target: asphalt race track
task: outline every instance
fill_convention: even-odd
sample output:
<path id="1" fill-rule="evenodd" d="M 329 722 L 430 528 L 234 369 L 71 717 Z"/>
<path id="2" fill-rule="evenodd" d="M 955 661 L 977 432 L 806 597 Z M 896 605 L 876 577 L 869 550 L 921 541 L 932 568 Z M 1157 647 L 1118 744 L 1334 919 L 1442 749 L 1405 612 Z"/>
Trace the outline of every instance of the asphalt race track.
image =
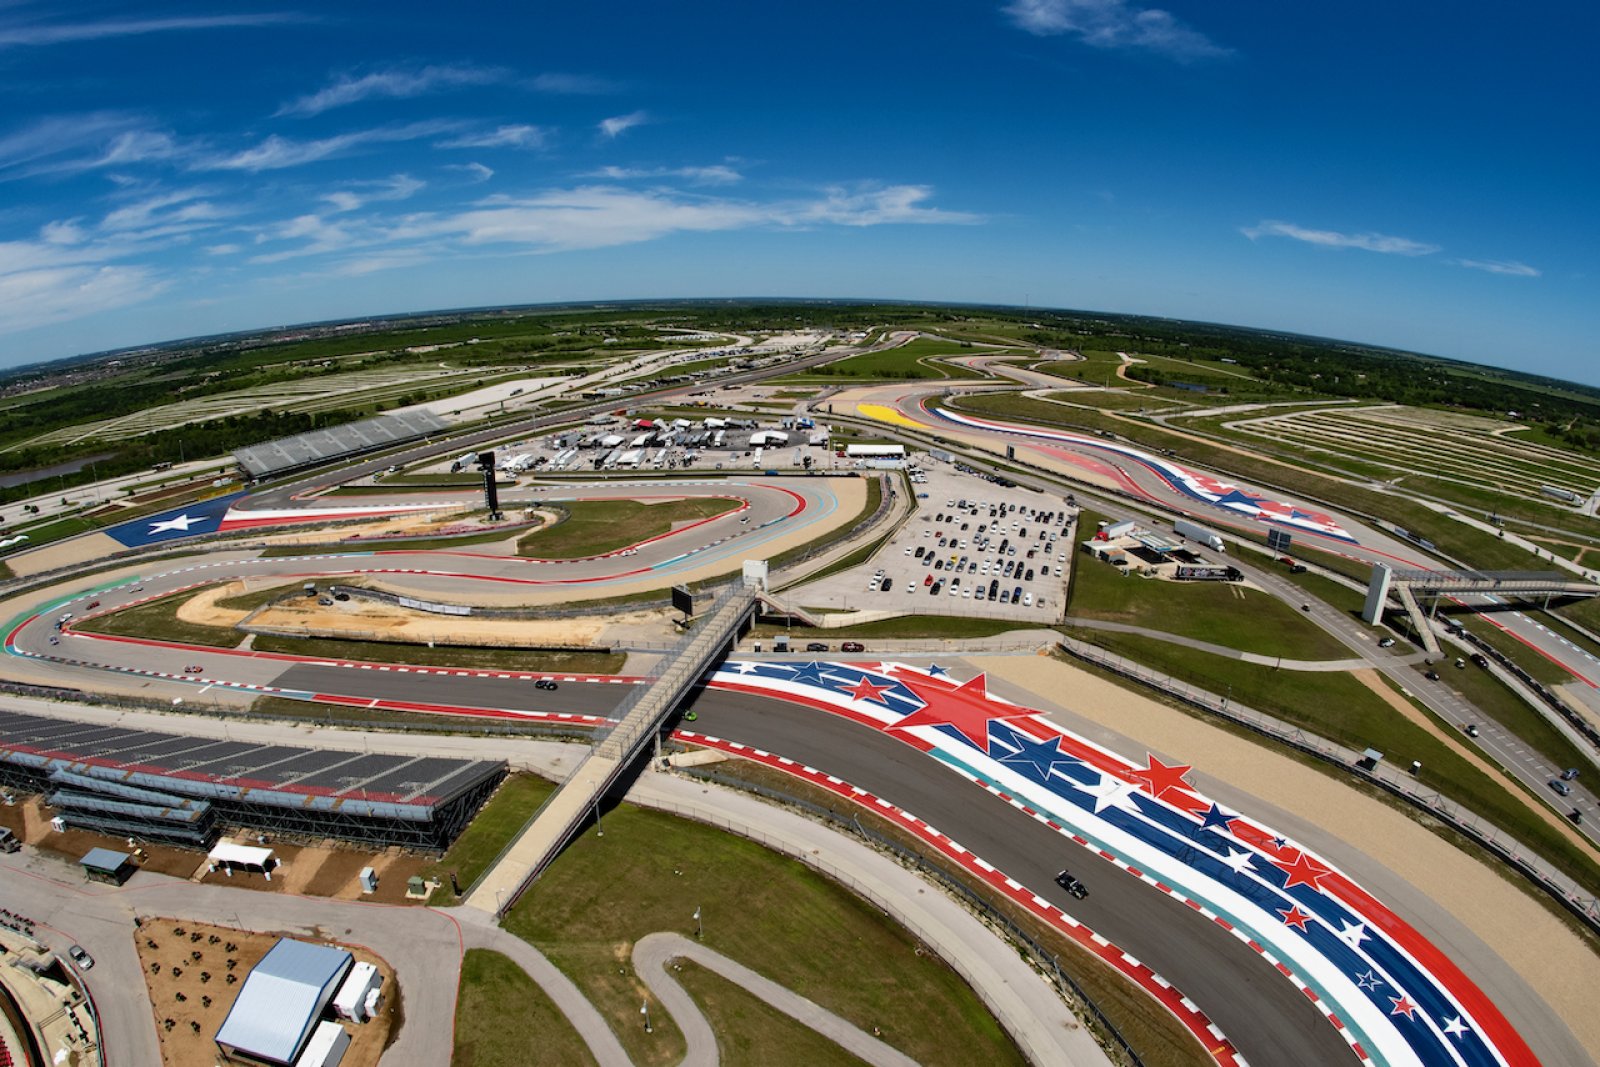
<path id="1" fill-rule="evenodd" d="M 1196 917 L 1188 908 L 1089 853 L 970 782 L 931 766 L 927 755 L 886 735 L 822 712 L 771 699 L 707 690 L 693 704 L 696 730 L 782 754 L 830 773 L 914 813 L 1155 969 L 1197 1001 L 1251 1064 L 1349 1064 L 1353 1058 L 1350 1048 L 1307 999 L 1269 965 L 1225 931 Z M 1053 876 L 1066 866 L 1090 888 L 1089 898 L 1077 902 L 1053 883 Z"/>

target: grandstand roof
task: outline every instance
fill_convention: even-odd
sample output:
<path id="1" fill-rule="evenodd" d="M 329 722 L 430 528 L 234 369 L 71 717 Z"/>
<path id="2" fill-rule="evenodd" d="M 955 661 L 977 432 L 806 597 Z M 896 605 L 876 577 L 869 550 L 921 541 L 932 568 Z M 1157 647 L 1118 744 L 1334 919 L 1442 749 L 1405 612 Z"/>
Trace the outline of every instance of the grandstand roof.
<path id="1" fill-rule="evenodd" d="M 427 409 L 418 408 L 305 433 L 235 450 L 235 459 L 250 476 L 258 478 L 327 462 L 416 439 L 448 428 L 448 423 Z"/>
<path id="2" fill-rule="evenodd" d="M 77 784 L 70 774 L 168 794 L 160 800 L 182 805 L 181 797 L 208 800 L 248 800 L 257 804 L 341 810 L 350 814 L 427 819 L 427 809 L 444 803 L 503 771 L 501 762 L 318 749 L 188 736 L 43 717 L 0 708 L 0 761 L 68 773 L 55 779 L 61 785 Z M 128 801 L 151 801 L 150 793 L 129 791 Z"/>

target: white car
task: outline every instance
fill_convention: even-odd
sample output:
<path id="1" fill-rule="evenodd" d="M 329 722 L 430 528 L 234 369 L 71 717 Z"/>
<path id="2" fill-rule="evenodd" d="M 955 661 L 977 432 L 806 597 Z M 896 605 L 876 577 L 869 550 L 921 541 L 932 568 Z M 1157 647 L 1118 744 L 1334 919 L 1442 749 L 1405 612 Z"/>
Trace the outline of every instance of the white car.
<path id="1" fill-rule="evenodd" d="M 1034 599 L 1032 592 L 1029 592 L 1024 595 L 1024 606 L 1031 607 Z"/>
<path id="2" fill-rule="evenodd" d="M 908 556 L 912 555 L 913 549 L 908 545 L 904 550 L 904 554 Z"/>

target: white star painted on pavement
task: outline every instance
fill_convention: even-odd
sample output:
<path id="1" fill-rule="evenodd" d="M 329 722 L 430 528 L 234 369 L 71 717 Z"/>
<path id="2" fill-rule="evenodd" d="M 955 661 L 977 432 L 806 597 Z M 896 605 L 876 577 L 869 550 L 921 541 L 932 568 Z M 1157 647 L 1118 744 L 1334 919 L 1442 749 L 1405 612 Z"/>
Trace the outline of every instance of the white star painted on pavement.
<path id="1" fill-rule="evenodd" d="M 1253 855 L 1248 852 L 1230 849 L 1228 855 L 1220 861 L 1240 875 L 1253 873 L 1252 861 Z"/>
<path id="2" fill-rule="evenodd" d="M 1138 810 L 1132 798 L 1134 787 L 1128 783 L 1109 775 L 1102 775 L 1101 781 L 1094 786 L 1075 784 L 1075 788 L 1096 797 L 1094 811 L 1097 815 L 1108 807 L 1115 807 L 1125 811 L 1134 812 Z"/>
<path id="3" fill-rule="evenodd" d="M 1454 1036 L 1459 1040 L 1462 1035 L 1470 1032 L 1468 1027 L 1464 1025 L 1460 1017 L 1456 1016 L 1448 1019 L 1444 1022 L 1443 1032 L 1448 1035 Z"/>
<path id="4" fill-rule="evenodd" d="M 877 673 L 886 675 L 895 673 L 899 668 L 900 664 L 888 662 L 881 662 L 877 664 L 875 669 Z"/>
<path id="5" fill-rule="evenodd" d="M 759 668 L 757 663 L 746 661 L 741 661 L 734 665 L 733 670 L 737 673 L 743 675 L 747 675 L 754 672 Z"/>
<path id="6" fill-rule="evenodd" d="M 1341 920 L 1343 929 L 1335 934 L 1353 949 L 1359 949 L 1361 943 L 1371 938 L 1370 934 L 1366 931 L 1364 923 L 1352 923 Z"/>
<path id="7" fill-rule="evenodd" d="M 167 520 L 151 523 L 147 536 L 162 532 L 172 531 L 187 532 L 193 524 L 205 521 L 203 517 L 199 518 L 191 517 L 185 513 Z"/>

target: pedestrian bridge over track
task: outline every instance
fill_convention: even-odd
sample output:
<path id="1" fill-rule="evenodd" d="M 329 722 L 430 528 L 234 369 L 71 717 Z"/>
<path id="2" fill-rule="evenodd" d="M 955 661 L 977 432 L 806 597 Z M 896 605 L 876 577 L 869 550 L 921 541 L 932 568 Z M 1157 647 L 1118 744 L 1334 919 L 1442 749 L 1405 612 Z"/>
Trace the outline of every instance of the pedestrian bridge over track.
<path id="1" fill-rule="evenodd" d="M 1600 583 L 1576 579 L 1562 571 L 1528 572 L 1439 571 L 1415 569 L 1396 570 L 1379 563 L 1373 570 L 1362 615 L 1364 622 L 1375 623 L 1380 620 L 1391 592 L 1398 598 L 1430 655 L 1440 655 L 1440 649 L 1428 623 L 1441 597 L 1483 595 L 1514 599 L 1550 599 L 1560 597 L 1586 597 L 1600 595 Z"/>
<path id="2" fill-rule="evenodd" d="M 591 819 L 598 821 L 598 803 L 650 743 L 696 683 L 729 652 L 753 614 L 761 589 L 750 584 L 723 593 L 711 612 L 699 618 L 693 634 L 659 678 L 639 690 L 622 706 L 620 719 L 546 801 L 491 866 L 463 904 L 501 917 Z"/>

